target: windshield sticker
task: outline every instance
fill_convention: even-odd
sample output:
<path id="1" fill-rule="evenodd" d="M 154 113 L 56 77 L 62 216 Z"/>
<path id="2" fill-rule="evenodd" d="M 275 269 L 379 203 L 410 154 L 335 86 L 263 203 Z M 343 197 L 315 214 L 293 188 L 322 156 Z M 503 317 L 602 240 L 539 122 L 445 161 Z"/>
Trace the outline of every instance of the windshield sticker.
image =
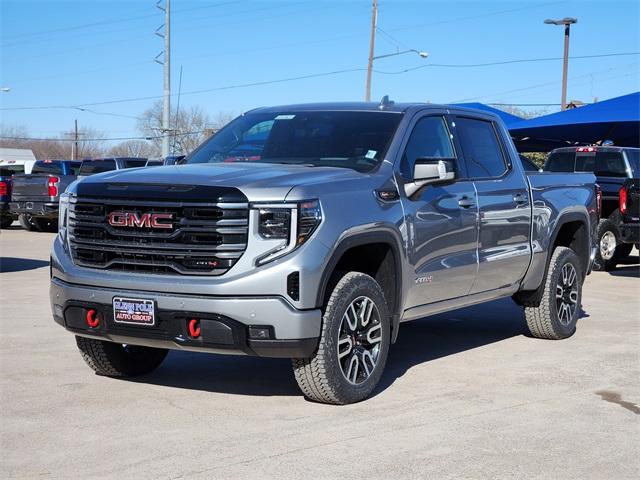
<path id="1" fill-rule="evenodd" d="M 377 151 L 373 150 L 368 150 L 365 156 L 365 158 L 372 159 L 374 159 L 377 153 Z"/>
<path id="2" fill-rule="evenodd" d="M 277 116 L 276 116 L 274 120 L 290 120 L 295 118 L 295 115 L 289 114 L 282 114 Z"/>

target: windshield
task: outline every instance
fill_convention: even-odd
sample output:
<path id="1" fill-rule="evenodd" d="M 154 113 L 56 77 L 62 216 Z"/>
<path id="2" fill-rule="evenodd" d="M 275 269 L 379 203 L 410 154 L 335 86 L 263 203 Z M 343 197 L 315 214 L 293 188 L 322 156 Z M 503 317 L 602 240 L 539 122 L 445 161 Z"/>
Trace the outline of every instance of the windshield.
<path id="1" fill-rule="evenodd" d="M 299 164 L 350 168 L 362 172 L 369 172 L 382 161 L 395 131 L 402 117 L 401 113 L 385 112 L 313 111 L 289 113 L 283 112 L 249 114 L 239 117 L 224 128 L 185 159 L 184 163 L 246 162 Z"/>

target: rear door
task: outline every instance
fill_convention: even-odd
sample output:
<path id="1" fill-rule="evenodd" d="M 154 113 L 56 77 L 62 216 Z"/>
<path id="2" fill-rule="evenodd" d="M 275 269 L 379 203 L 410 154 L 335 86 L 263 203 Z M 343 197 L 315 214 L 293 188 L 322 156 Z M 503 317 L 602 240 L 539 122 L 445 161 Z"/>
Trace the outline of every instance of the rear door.
<path id="1" fill-rule="evenodd" d="M 410 308 L 466 295 L 472 286 L 477 270 L 477 204 L 473 182 L 467 179 L 462 165 L 458 161 L 458 155 L 452 141 L 452 135 L 445 116 L 441 114 L 429 114 L 417 118 L 414 122 L 402 156 L 400 168 L 402 177 L 412 179 L 414 166 L 418 158 L 440 159 L 453 161 L 456 166 L 456 179 L 448 183 L 427 185 L 410 197 L 402 199 L 408 230 L 410 263 L 414 269 L 414 278 L 408 292 L 406 307 Z"/>
<path id="2" fill-rule="evenodd" d="M 528 184 L 520 165 L 514 165 L 499 126 L 490 119 L 473 118 L 459 115 L 455 117 L 455 131 L 460 142 L 469 177 L 474 183 L 478 201 L 479 219 L 480 223 L 478 249 L 478 274 L 470 293 L 478 293 L 512 285 L 520 281 L 528 268 L 531 253 L 530 240 L 531 218 L 531 207 Z"/>

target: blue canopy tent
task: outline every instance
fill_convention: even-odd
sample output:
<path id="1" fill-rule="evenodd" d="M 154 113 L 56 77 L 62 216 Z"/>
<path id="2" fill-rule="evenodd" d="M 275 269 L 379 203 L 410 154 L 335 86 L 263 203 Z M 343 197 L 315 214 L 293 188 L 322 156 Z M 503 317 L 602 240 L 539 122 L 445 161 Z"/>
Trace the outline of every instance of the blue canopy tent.
<path id="1" fill-rule="evenodd" d="M 613 141 L 615 145 L 636 147 L 640 146 L 640 91 L 586 106 L 567 110 L 531 119 L 507 124 L 516 145 L 520 151 L 547 151 L 560 146 L 565 146 L 585 144 L 593 144 L 607 140 Z"/>

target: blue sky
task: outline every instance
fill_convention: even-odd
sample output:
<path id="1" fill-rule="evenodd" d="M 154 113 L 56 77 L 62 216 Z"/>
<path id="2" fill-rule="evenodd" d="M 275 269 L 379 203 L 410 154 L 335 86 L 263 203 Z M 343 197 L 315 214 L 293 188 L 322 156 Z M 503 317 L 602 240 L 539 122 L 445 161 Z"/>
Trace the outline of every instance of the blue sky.
<path id="1" fill-rule="evenodd" d="M 413 54 L 376 60 L 375 67 L 379 72 L 395 72 L 423 66 L 407 73 L 374 73 L 372 99 L 388 94 L 395 100 L 440 102 L 471 101 L 535 104 L 560 103 L 561 60 L 466 68 L 433 65 L 462 65 L 562 56 L 562 28 L 543 24 L 544 18 L 578 17 L 571 34 L 571 56 L 640 52 L 639 34 L 640 14 L 638 1 L 415 1 L 381 0 L 378 26 L 385 32 L 377 35 L 376 55 L 412 48 L 431 53 L 426 61 Z M 119 103 L 123 99 L 162 95 L 162 67 L 152 60 L 162 49 L 162 40 L 152 33 L 164 21 L 153 0 L 109 1 L 58 1 L 2 0 L 0 47 L 1 62 L 0 83 L 12 91 L 0 94 L 1 120 L 4 125 L 24 125 L 33 137 L 55 136 L 71 128 L 76 117 L 81 125 L 96 128 L 110 138 L 138 135 L 135 117 L 151 105 L 152 99 Z M 182 92 L 190 92 L 344 70 L 363 70 L 294 81 L 182 95 L 181 106 L 199 105 L 214 116 L 218 112 L 240 112 L 257 106 L 315 101 L 362 100 L 364 92 L 371 4 L 370 0 L 348 1 L 220 0 L 212 1 L 172 0 L 172 93 L 178 92 L 178 73 L 183 66 Z M 588 102 L 640 90 L 639 55 L 571 60 L 568 97 Z M 63 106 L 118 101 L 85 107 L 101 114 L 62 108 L 23 110 L 9 110 L 16 107 Z"/>

